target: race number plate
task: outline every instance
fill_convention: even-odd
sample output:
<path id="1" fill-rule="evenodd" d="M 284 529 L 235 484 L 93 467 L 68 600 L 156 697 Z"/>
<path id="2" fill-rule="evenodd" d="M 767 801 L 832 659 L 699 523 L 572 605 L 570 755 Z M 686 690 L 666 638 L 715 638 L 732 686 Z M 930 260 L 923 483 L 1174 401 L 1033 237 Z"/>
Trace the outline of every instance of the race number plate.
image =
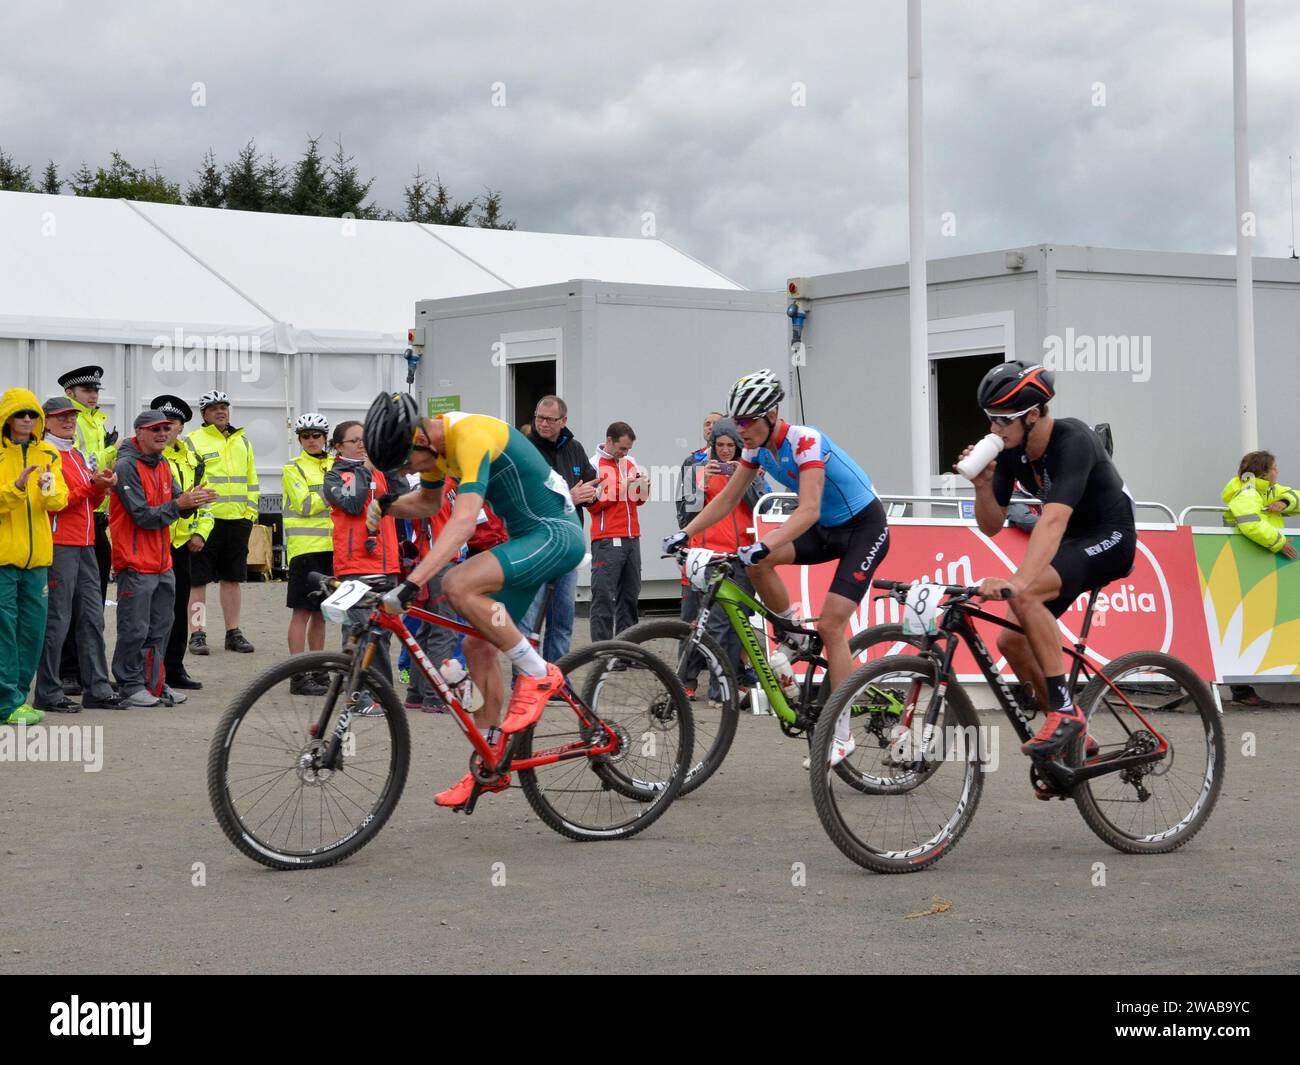
<path id="1" fill-rule="evenodd" d="M 348 610 L 356 604 L 371 589 L 362 581 L 346 581 L 322 603 L 321 612 L 328 621 L 341 625 L 346 623 Z"/>
<path id="2" fill-rule="evenodd" d="M 907 594 L 903 615 L 902 626 L 904 634 L 916 636 L 937 634 L 937 620 L 942 591 L 942 586 L 921 582 L 911 586 Z"/>

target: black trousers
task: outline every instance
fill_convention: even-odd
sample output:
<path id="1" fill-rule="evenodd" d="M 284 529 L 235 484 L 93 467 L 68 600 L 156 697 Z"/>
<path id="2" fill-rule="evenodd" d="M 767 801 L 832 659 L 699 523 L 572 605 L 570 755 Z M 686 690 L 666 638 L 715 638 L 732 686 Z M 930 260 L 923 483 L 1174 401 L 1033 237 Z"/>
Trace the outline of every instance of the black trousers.
<path id="1" fill-rule="evenodd" d="M 106 599 L 111 567 L 111 547 L 108 536 L 108 513 L 96 512 L 93 517 L 95 530 L 95 553 L 99 570 L 100 598 L 101 607 Z M 76 636 L 78 628 L 76 606 L 74 602 L 74 613 L 62 649 L 60 675 L 63 680 L 76 682 L 79 686 L 83 683 L 80 674 Z"/>
<path id="2" fill-rule="evenodd" d="M 183 659 L 188 645 L 188 603 L 191 585 L 190 566 L 192 555 L 187 546 L 177 547 L 173 546 L 171 550 L 175 583 L 175 598 L 173 623 L 166 646 L 164 660 L 166 670 L 169 675 L 184 671 Z"/>

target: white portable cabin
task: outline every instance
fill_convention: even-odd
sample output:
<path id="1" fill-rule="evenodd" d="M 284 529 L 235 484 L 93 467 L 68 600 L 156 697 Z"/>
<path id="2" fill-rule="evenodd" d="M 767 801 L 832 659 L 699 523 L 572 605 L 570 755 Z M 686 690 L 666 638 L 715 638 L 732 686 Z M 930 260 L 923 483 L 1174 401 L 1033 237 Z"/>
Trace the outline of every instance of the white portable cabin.
<path id="1" fill-rule="evenodd" d="M 1240 455 L 1236 357 L 1235 261 L 1233 256 L 1134 251 L 1044 244 L 928 263 L 931 492 L 960 495 L 969 485 L 947 472 L 956 453 L 988 430 L 975 403 L 975 386 L 990 363 L 1012 358 L 1037 363 L 1057 353 L 1055 415 L 1111 424 L 1115 440 L 1115 461 L 1136 499 L 1165 502 L 1173 510 L 1218 503 L 1221 487 L 1235 474 Z M 882 493 L 911 493 L 907 266 L 900 265 L 795 279 L 790 283 L 808 307 L 800 380 L 806 418 L 826 430 L 865 466 Z M 1284 478 L 1300 461 L 1300 260 L 1256 258 L 1253 265 L 1260 446 L 1278 455 Z M 1199 525 L 1217 520 L 1202 514 Z"/>
<path id="2" fill-rule="evenodd" d="M 678 528 L 674 503 L 682 459 L 701 445 L 704 416 L 724 405 L 729 387 L 742 372 L 766 366 L 781 366 L 787 359 L 786 297 L 781 293 L 747 291 L 702 266 L 677 265 L 655 284 L 625 283 L 631 271 L 613 261 L 591 262 L 591 273 L 601 277 L 482 295 L 420 301 L 416 307 L 416 329 L 423 351 L 421 399 L 425 409 L 451 406 L 499 417 L 519 426 L 530 421 L 537 398 L 553 391 L 569 405 L 568 425 L 590 456 L 605 439 L 606 428 L 614 421 L 629 422 L 637 437 L 631 453 L 651 474 L 651 498 L 640 510 L 643 599 L 681 597 L 678 566 L 659 557 L 660 538 Z M 633 253 L 642 242 L 624 241 L 628 248 L 608 247 L 611 255 Z M 579 576 L 580 598 L 586 598 L 590 572 L 585 567 Z"/>

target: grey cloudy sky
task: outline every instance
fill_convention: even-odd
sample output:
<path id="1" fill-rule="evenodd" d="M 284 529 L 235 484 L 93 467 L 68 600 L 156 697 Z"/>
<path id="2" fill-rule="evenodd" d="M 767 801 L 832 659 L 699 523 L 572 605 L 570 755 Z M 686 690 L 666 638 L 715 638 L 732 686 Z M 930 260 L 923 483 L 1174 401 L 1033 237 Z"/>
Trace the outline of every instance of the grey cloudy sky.
<path id="1" fill-rule="evenodd" d="M 90 4 L 11 1 L 0 18 L 0 147 L 37 171 L 52 158 L 64 173 L 106 161 L 111 149 L 187 183 L 209 146 L 225 162 L 250 138 L 285 161 L 298 158 L 309 134 L 342 139 L 367 175 L 380 175 L 371 193 L 380 206 L 398 209 L 403 185 L 418 163 L 465 198 L 487 186 L 503 190 L 507 212 L 525 229 L 617 236 L 640 236 L 644 211 L 654 212 L 657 234 L 750 287 L 779 287 L 786 277 L 904 261 L 907 251 L 905 3 L 901 0 L 831 3 L 536 2 L 528 4 L 152 2 Z M 1043 241 L 1171 250 L 1228 251 L 1233 249 L 1231 0 L 1077 0 L 1073 2 L 928 0 L 925 6 L 927 190 L 930 255 L 940 257 Z M 1259 218 L 1258 255 L 1290 255 L 1288 155 L 1300 153 L 1300 6 L 1290 0 L 1249 0 L 1252 202 Z M 206 107 L 191 106 L 192 83 L 205 83 Z M 955 214 L 956 234 L 941 236 L 942 212 Z M 493 106 L 493 83 L 504 83 L 506 107 Z M 794 83 L 806 85 L 806 106 L 793 106 Z M 1104 83 L 1105 107 L 1092 103 L 1097 82 Z"/>

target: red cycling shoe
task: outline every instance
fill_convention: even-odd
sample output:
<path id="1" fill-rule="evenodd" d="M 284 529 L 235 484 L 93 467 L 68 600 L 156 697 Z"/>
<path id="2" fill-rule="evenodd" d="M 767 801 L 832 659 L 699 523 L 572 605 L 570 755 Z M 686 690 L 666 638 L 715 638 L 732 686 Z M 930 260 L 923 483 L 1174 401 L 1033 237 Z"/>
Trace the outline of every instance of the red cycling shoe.
<path id="1" fill-rule="evenodd" d="M 502 726 L 502 732 L 508 735 L 523 731 L 536 723 L 541 716 L 548 701 L 562 690 L 565 681 L 563 675 L 556 665 L 548 662 L 546 676 L 539 678 L 522 675 L 516 681 L 505 720 Z"/>
<path id="2" fill-rule="evenodd" d="M 467 774 L 455 785 L 435 795 L 435 803 L 440 806 L 453 808 L 463 805 L 468 802 L 474 789 L 475 781 L 472 774 Z M 497 792 L 505 790 L 509 787 L 510 777 L 508 773 L 499 782 L 489 785 L 482 785 L 481 792 Z"/>
<path id="3" fill-rule="evenodd" d="M 1053 710 L 1048 713 L 1042 729 L 1032 738 L 1022 745 L 1022 753 L 1035 757 L 1049 757 L 1060 753 L 1087 725 L 1087 719 L 1079 708 L 1071 706 L 1061 710 Z"/>

